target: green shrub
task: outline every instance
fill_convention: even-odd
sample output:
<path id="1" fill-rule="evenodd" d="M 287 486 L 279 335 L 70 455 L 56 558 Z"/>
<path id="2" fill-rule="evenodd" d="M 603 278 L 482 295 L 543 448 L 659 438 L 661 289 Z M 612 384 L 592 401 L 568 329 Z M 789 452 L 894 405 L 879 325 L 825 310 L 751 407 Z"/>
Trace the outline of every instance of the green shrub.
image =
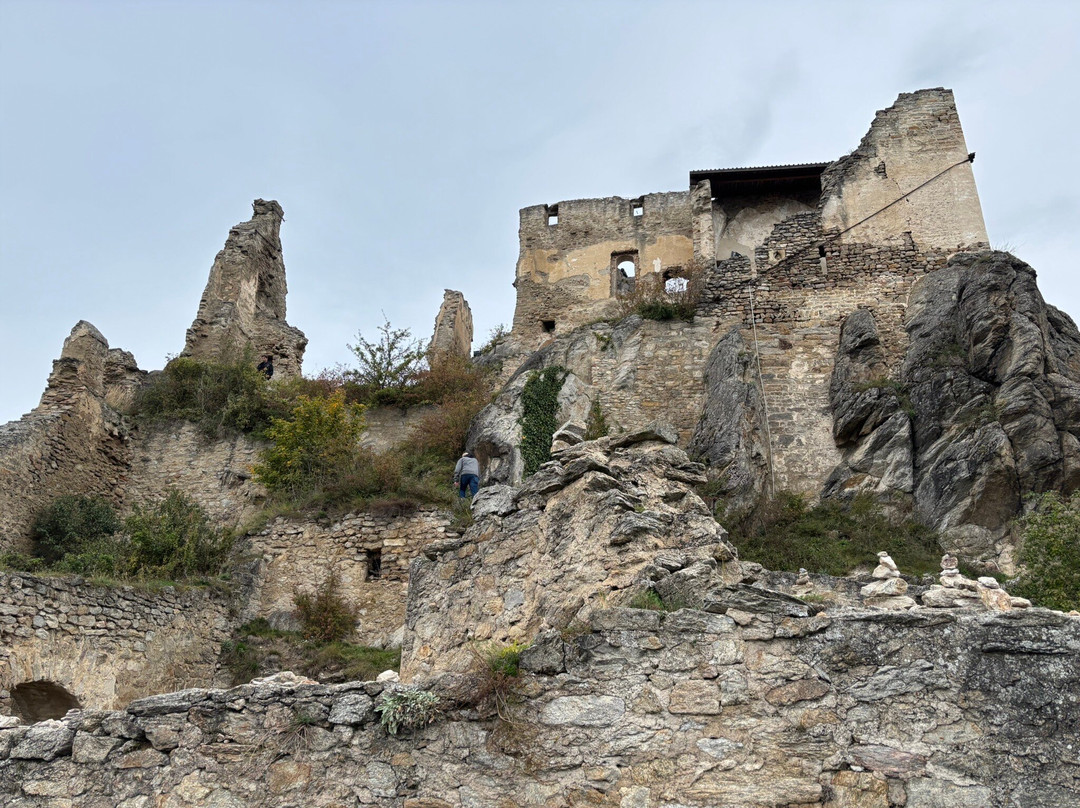
<path id="1" fill-rule="evenodd" d="M 111 536 L 117 532 L 121 525 L 114 508 L 109 502 L 98 496 L 67 495 L 57 498 L 35 516 L 31 526 L 31 533 L 34 544 L 34 554 L 48 564 L 57 563 L 66 553 L 79 553 L 85 548 L 103 538 Z"/>
<path id="2" fill-rule="evenodd" d="M 1020 559 L 1026 570 L 1017 580 L 1008 587 L 1012 594 L 1028 598 L 1038 605 L 1063 611 L 1080 609 L 1080 492 L 1076 492 L 1068 500 L 1055 493 L 1048 493 L 1043 496 L 1035 509 L 1022 520 L 1023 532 L 1023 546 Z"/>
<path id="3" fill-rule="evenodd" d="M 762 507 L 748 523 L 728 525 L 742 560 L 759 562 L 769 569 L 794 571 L 802 567 L 811 572 L 843 576 L 859 565 L 873 564 L 877 551 L 887 550 L 903 572 L 915 575 L 938 571 L 941 552 L 936 533 L 910 516 L 891 515 L 870 494 L 861 494 L 849 501 L 825 500 L 810 508 L 799 494 L 782 493 Z"/>
<path id="4" fill-rule="evenodd" d="M 225 560 L 229 547 L 228 542 L 212 527 L 204 509 L 178 490 L 170 490 L 162 502 L 152 507 L 137 506 L 125 522 L 125 528 L 129 541 L 126 565 L 129 572 L 145 577 L 177 579 L 206 574 L 216 574 Z"/>
<path id="5" fill-rule="evenodd" d="M 521 451 L 524 463 L 524 477 L 530 476 L 545 462 L 549 461 L 552 438 L 557 427 L 558 396 L 568 374 L 567 369 L 553 365 L 541 371 L 532 371 L 522 391 L 522 415 L 520 421 L 522 436 Z"/>
<path id="6" fill-rule="evenodd" d="M 380 722 L 389 735 L 397 735 L 400 729 L 415 730 L 431 724 L 438 718 L 441 712 L 439 705 L 440 701 L 438 696 L 430 691 L 410 689 L 384 693 L 374 710 L 380 714 Z"/>
<path id="7" fill-rule="evenodd" d="M 340 675 L 347 681 L 372 681 L 385 670 L 399 670 L 401 652 L 400 648 L 381 649 L 369 647 L 340 641 L 336 641 L 319 647 L 315 650 L 310 664 L 305 671 L 307 675 L 318 678 L 328 670 L 341 670 Z"/>
<path id="8" fill-rule="evenodd" d="M 275 418 L 266 432 L 273 445 L 263 451 L 260 462 L 254 468 L 254 476 L 272 493 L 282 493 L 293 496 L 315 490 L 328 483 L 339 480 L 355 470 L 360 458 L 359 438 L 364 428 L 363 406 L 347 403 L 341 390 L 326 398 L 300 398 L 289 419 Z"/>
<path id="9" fill-rule="evenodd" d="M 357 618 L 356 609 L 342 597 L 339 590 L 339 580 L 336 574 L 332 572 L 314 593 L 296 592 L 293 597 L 297 617 L 300 622 L 302 635 L 307 639 L 322 643 L 331 643 L 346 638 L 354 630 Z"/>
<path id="10" fill-rule="evenodd" d="M 204 362 L 187 357 L 175 358 L 136 395 L 131 413 L 141 420 L 149 421 L 175 419 L 186 420 L 197 424 L 205 434 L 212 437 L 240 432 L 260 435 L 269 425 L 272 418 L 283 414 L 281 400 L 271 395 L 271 385 L 256 367 L 257 362 L 249 350 L 237 361 L 220 363 Z"/>

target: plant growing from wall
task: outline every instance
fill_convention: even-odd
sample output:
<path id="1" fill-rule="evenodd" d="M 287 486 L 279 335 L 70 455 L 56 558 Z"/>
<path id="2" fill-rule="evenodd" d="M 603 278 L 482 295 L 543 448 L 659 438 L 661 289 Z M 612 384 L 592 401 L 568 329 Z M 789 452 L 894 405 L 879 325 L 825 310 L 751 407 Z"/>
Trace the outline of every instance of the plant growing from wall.
<path id="1" fill-rule="evenodd" d="M 594 440 L 609 435 L 609 429 L 598 398 L 593 400 L 592 404 L 588 413 L 586 421 L 585 440 Z"/>
<path id="2" fill-rule="evenodd" d="M 419 729 L 434 722 L 441 714 L 439 697 L 430 691 L 414 689 L 402 689 L 391 692 L 385 692 L 374 708 L 380 715 L 380 723 L 389 735 L 397 735 L 401 729 L 412 730 Z"/>
<path id="3" fill-rule="evenodd" d="M 355 628 L 357 617 L 356 609 L 341 596 L 337 572 L 332 572 L 313 593 L 305 592 L 295 592 L 293 600 L 303 637 L 322 643 L 332 643 L 346 638 Z"/>
<path id="4" fill-rule="evenodd" d="M 241 432 L 260 435 L 269 425 L 272 418 L 283 414 L 280 402 L 271 392 L 271 385 L 256 367 L 257 361 L 249 350 L 236 360 L 217 363 L 200 361 L 187 357 L 179 357 L 170 361 L 160 374 L 153 375 L 147 385 L 138 393 L 132 406 L 132 414 L 142 420 L 150 421 L 178 419 L 193 422 L 209 437 Z"/>
<path id="5" fill-rule="evenodd" d="M 358 332 L 356 344 L 347 346 L 357 358 L 359 368 L 349 373 L 357 382 L 376 391 L 404 387 L 412 381 L 416 373 L 421 369 L 426 354 L 419 341 L 413 340 L 409 329 L 394 329 L 385 317 L 384 324 L 378 328 L 379 337 L 372 342 Z"/>
<path id="6" fill-rule="evenodd" d="M 57 563 L 66 553 L 79 553 L 99 540 L 114 535 L 119 529 L 121 524 L 113 506 L 102 497 L 90 495 L 65 495 L 54 500 L 36 515 L 30 528 L 35 550 L 34 554 L 48 564 Z"/>
<path id="7" fill-rule="evenodd" d="M 1023 545 L 1020 561 L 1026 568 L 1016 582 L 1008 587 L 1012 594 L 1028 598 L 1039 605 L 1060 610 L 1080 609 L 1080 492 L 1075 493 L 1067 500 L 1055 492 L 1044 494 L 1035 510 L 1023 518 Z"/>
<path id="8" fill-rule="evenodd" d="M 489 700 L 489 704 L 493 703 L 497 715 L 502 721 L 513 723 L 510 717 L 510 706 L 516 694 L 516 689 L 520 675 L 520 665 L 521 655 L 528 645 L 514 641 L 506 644 L 493 642 L 483 645 L 469 646 L 476 662 L 475 668 L 478 674 L 478 683 L 476 693 L 477 705 Z"/>
<path id="9" fill-rule="evenodd" d="M 558 397 L 569 371 L 559 366 L 553 366 L 530 374 L 522 392 L 522 415 L 519 421 L 522 433 L 521 451 L 524 463 L 524 476 L 529 477 L 545 462 L 550 461 L 550 450 L 553 436 L 557 427 Z"/>

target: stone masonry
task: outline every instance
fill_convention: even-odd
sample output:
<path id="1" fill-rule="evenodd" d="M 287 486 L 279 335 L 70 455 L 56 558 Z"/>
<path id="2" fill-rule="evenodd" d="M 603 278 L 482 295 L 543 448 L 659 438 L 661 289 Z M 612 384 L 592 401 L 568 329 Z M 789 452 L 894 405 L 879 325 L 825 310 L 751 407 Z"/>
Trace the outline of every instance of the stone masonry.
<path id="1" fill-rule="evenodd" d="M 572 634 L 545 633 L 525 655 L 503 721 L 498 719 L 477 674 L 450 675 L 425 683 L 443 698 L 437 723 L 391 737 L 379 726 L 377 709 L 398 686 L 372 682 L 322 686 L 284 675 L 229 690 L 190 690 L 143 699 L 118 712 L 74 711 L 62 720 L 0 730 L 0 792 L 9 804 L 37 808 L 76 804 L 85 808 L 354 805 L 418 808 L 601 806 L 628 808 L 776 808 L 781 805 L 832 808 L 985 808 L 1066 808 L 1080 801 L 1080 692 L 1077 678 L 1080 620 L 1041 610 L 995 614 L 966 611 L 903 613 L 869 610 L 796 618 L 741 612 L 724 615 L 686 609 L 672 613 L 617 608 L 599 611 Z"/>
<path id="2" fill-rule="evenodd" d="M 468 303 L 461 292 L 446 289 L 444 293 L 444 298 L 436 317 L 433 335 L 428 350 L 435 353 L 449 353 L 457 356 L 470 357 L 473 338 L 473 325 L 471 311 Z"/>
<path id="3" fill-rule="evenodd" d="M 10 692 L 15 685 L 43 680 L 63 687 L 88 709 L 111 709 L 137 698 L 171 689 L 214 683 L 221 642 L 228 637 L 227 602 L 211 590 L 194 588 L 145 591 L 130 586 L 114 587 L 93 586 L 78 578 L 46 577 L 22 573 L 0 574 L 0 713 L 11 713 Z"/>
<path id="4" fill-rule="evenodd" d="M 234 226 L 230 231 L 224 248 L 216 256 L 196 317 L 188 331 L 183 355 L 206 361 L 227 361 L 241 357 L 246 348 L 254 352 L 256 362 L 264 354 L 273 355 L 276 376 L 286 377 L 299 375 L 307 339 L 303 333 L 286 322 L 286 279 L 280 237 L 280 226 L 284 216 L 281 206 L 275 201 L 258 199 L 253 202 L 253 219 Z"/>

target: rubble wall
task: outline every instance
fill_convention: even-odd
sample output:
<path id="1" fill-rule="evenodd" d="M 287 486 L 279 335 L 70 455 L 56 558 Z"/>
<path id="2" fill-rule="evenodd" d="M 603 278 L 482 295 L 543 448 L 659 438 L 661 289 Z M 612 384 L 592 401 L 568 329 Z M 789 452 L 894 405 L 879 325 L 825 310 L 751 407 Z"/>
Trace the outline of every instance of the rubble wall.
<path id="1" fill-rule="evenodd" d="M 227 637 L 228 609 L 222 596 L 201 588 L 142 590 L 131 586 L 107 587 L 91 585 L 80 578 L 35 576 L 24 573 L 0 573 L 0 713 L 11 713 L 10 690 L 17 684 L 46 680 L 66 688 L 85 708 L 110 709 L 147 695 L 173 689 L 213 685 L 221 642 Z"/>
<path id="2" fill-rule="evenodd" d="M 1079 801 L 1080 685 L 1073 673 L 1080 662 L 1080 620 L 1044 611 L 1001 614 L 866 611 L 801 619 L 613 609 L 600 612 L 574 636 L 547 635 L 527 654 L 503 722 L 477 698 L 477 679 L 450 676 L 429 685 L 443 696 L 444 715 L 429 727 L 389 737 L 377 722 L 383 684 L 299 685 L 280 680 L 222 691 L 193 690 L 144 699 L 117 713 L 74 712 L 61 721 L 0 730 L 0 795 L 26 808 L 73 804 L 91 808 L 216 805 L 227 806 L 365 805 L 410 808 L 568 805 L 761 808 L 793 805 L 874 808 L 984 808 L 991 805 L 1066 807 Z"/>
<path id="3" fill-rule="evenodd" d="M 110 349 L 106 340 L 93 325 L 81 320 L 66 339 L 60 358 L 54 362 L 48 385 L 37 408 L 19 420 L 0 426 L 0 550 L 29 551 L 29 528 L 35 514 L 59 496 L 72 493 L 97 494 L 119 506 L 122 502 L 129 452 L 121 416 L 105 401 L 113 388 L 109 381 L 115 376 L 123 376 L 119 369 L 131 355 Z"/>
<path id="4" fill-rule="evenodd" d="M 244 435 L 208 440 L 194 423 L 177 421 L 144 425 L 130 434 L 130 467 L 125 493 L 125 506 L 157 504 L 172 489 L 177 489 L 201 505 L 218 525 L 236 525 L 255 512 L 265 494 L 263 487 L 252 480 L 252 468 L 257 460 L 261 445 Z"/>
<path id="5" fill-rule="evenodd" d="M 400 644 L 400 630 L 404 624 L 410 562 L 429 544 L 446 538 L 450 517 L 446 512 L 430 509 L 399 516 L 366 513 L 350 515 L 332 524 L 278 520 L 264 530 L 250 537 L 250 553 L 261 558 L 256 582 L 243 609 L 243 620 L 264 617 L 276 623 L 290 620 L 295 609 L 293 598 L 298 591 L 313 591 L 333 574 L 338 577 L 340 594 L 357 608 L 359 620 L 354 642 L 371 645 Z M 378 558 L 377 570 L 372 567 L 376 553 Z"/>

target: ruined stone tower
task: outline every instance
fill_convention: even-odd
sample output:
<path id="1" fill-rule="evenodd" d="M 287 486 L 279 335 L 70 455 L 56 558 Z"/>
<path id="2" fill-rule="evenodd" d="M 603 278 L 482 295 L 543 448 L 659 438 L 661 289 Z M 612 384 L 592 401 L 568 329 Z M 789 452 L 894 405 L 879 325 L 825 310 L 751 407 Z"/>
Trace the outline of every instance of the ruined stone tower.
<path id="1" fill-rule="evenodd" d="M 286 279 L 279 233 L 284 211 L 276 201 L 256 199 L 253 204 L 253 218 L 231 228 L 224 248 L 216 256 L 196 317 L 188 331 L 182 355 L 202 360 L 219 361 L 237 357 L 249 346 L 256 356 L 271 354 L 274 358 L 276 376 L 299 376 L 307 339 L 303 333 L 286 322 Z"/>
<path id="2" fill-rule="evenodd" d="M 461 292 L 447 289 L 444 293 L 444 299 L 436 318 L 433 335 L 429 349 L 433 352 L 447 353 L 466 357 L 470 355 L 473 336 L 473 326 L 470 306 Z"/>

